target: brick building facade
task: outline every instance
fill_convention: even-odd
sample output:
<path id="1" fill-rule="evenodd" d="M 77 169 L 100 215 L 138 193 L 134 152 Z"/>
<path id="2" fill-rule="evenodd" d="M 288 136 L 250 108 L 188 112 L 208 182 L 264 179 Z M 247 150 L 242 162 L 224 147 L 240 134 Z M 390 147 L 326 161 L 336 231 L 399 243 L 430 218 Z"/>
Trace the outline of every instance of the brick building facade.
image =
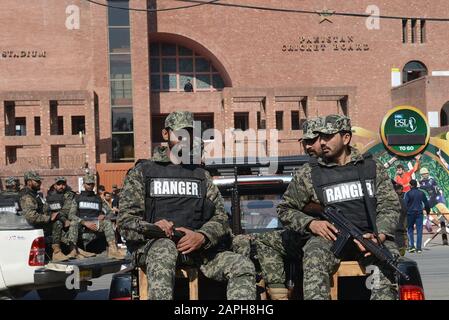
<path id="1" fill-rule="evenodd" d="M 376 131 L 386 111 L 399 104 L 412 104 L 422 109 L 432 119 L 434 128 L 448 125 L 449 101 L 448 22 L 431 21 L 425 18 L 446 16 L 449 7 L 446 1 L 434 0 L 431 5 L 418 0 L 368 1 L 299 1 L 227 0 L 220 3 L 307 10 L 313 13 L 280 12 L 221 5 L 203 5 L 187 9 L 153 13 L 131 10 L 111 9 L 81 0 L 56 0 L 22 1 L 4 0 L 0 18 L 2 41 L 0 56 L 0 161 L 4 165 L 1 176 L 20 175 L 28 168 L 38 169 L 47 178 L 44 186 L 48 186 L 53 175 L 66 175 L 77 190 L 78 178 L 87 169 L 100 172 L 100 182 L 119 183 L 122 176 L 114 168 L 126 169 L 137 159 L 150 157 L 152 149 L 161 143 L 160 131 L 165 115 L 175 110 L 191 110 L 203 125 L 203 129 L 213 127 L 223 132 L 228 128 L 263 130 L 278 129 L 279 155 L 303 153 L 298 143 L 302 121 L 310 117 L 332 113 L 348 114 L 355 125 Z M 189 5 L 189 2 L 145 0 L 113 1 L 97 0 L 118 7 L 138 9 L 159 9 Z M 367 18 L 319 14 L 315 11 L 365 13 L 378 8 L 381 15 L 421 18 L 371 20 Z M 187 79 L 192 84 L 193 92 L 184 92 Z M 269 141 L 259 146 L 271 150 Z M 106 178 L 107 172 L 115 172 Z"/>

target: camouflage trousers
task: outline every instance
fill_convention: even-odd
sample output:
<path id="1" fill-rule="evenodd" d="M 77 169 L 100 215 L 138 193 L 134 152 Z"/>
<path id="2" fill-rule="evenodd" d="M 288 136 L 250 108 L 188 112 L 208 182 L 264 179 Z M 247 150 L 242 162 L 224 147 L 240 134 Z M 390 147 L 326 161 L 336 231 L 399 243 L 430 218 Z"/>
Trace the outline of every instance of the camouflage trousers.
<path id="1" fill-rule="evenodd" d="M 67 236 L 69 243 L 74 243 L 75 245 L 78 241 L 80 233 L 90 233 L 96 236 L 100 233 L 104 233 L 106 239 L 108 243 L 114 241 L 115 241 L 115 234 L 112 222 L 106 219 L 99 221 L 99 226 L 97 231 L 93 231 L 83 226 L 79 223 L 75 221 L 71 221 L 70 227 Z"/>
<path id="2" fill-rule="evenodd" d="M 230 251 L 217 253 L 211 260 L 204 260 L 200 267 L 201 272 L 208 278 L 219 281 L 228 281 L 227 288 L 227 298 L 230 300 L 256 300 L 256 295 L 255 274 L 254 265 L 248 258 Z M 173 293 L 175 282 L 175 274 L 178 256 L 178 251 L 174 242 L 169 239 L 157 239 L 152 242 L 144 257 L 146 272 L 148 279 L 148 295 L 151 300 L 169 300 L 173 299 Z"/>
<path id="3" fill-rule="evenodd" d="M 267 286 L 273 288 L 285 288 L 286 277 L 285 268 L 285 259 L 288 257 L 295 260 L 299 260 L 301 256 L 301 240 L 293 231 L 279 230 L 275 231 L 245 235 L 238 235 L 233 238 L 233 251 L 250 258 L 251 248 L 251 242 L 253 242 L 256 248 L 256 257 L 260 265 L 261 273 Z"/>
<path id="4" fill-rule="evenodd" d="M 304 275 L 303 284 L 304 300 L 325 300 L 330 299 L 330 288 L 332 275 L 337 271 L 340 264 L 340 259 L 336 258 L 331 250 L 332 242 L 321 237 L 316 236 L 312 236 L 307 242 L 304 247 L 303 269 Z M 372 300 L 396 300 L 398 297 L 397 287 L 394 275 L 391 271 L 380 265 L 372 258 L 363 258 L 358 262 L 365 266 L 372 265 L 378 268 L 378 272 L 373 273 L 373 282 L 370 286 Z M 386 241 L 385 246 L 390 250 L 392 254 L 398 254 L 397 248 L 394 242 L 390 241 Z"/>
<path id="5" fill-rule="evenodd" d="M 45 236 L 48 237 L 51 235 L 52 239 L 52 244 L 59 244 L 62 242 L 63 232 L 63 225 L 61 221 L 57 220 L 50 224 L 47 224 L 43 226 Z"/>

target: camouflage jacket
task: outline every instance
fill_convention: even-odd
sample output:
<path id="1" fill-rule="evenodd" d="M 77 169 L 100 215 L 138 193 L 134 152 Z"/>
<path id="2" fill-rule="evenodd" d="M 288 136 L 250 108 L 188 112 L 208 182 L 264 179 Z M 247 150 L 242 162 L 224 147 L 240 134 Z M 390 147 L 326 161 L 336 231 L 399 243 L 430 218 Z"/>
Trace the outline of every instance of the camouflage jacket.
<path id="1" fill-rule="evenodd" d="M 140 241 L 145 242 L 147 241 L 144 236 L 136 231 L 141 229 L 147 222 L 143 220 L 145 209 L 145 189 L 141 163 L 130 169 L 125 178 L 121 195 L 119 207 L 118 225 L 122 236 L 127 240 L 132 241 Z M 210 175 L 206 171 L 207 183 L 207 192 L 206 197 L 215 204 L 215 215 L 197 231 L 203 234 L 209 241 L 204 248 L 207 249 L 216 245 L 222 237 L 230 231 L 228 217 L 224 208 L 224 201 L 218 189 L 213 183 Z M 153 161 L 166 162 L 170 161 L 167 155 L 167 147 L 160 147 L 152 158 Z"/>
<path id="2" fill-rule="evenodd" d="M 69 209 L 68 210 L 68 219 L 77 223 L 82 223 L 83 221 L 78 215 L 78 205 L 75 199 L 74 195 L 70 202 L 69 200 L 67 203 Z M 102 209 L 103 213 L 106 217 L 110 217 L 114 215 L 113 211 L 112 210 L 107 203 L 102 198 Z M 65 203 L 63 209 L 64 210 L 65 208 Z"/>
<path id="3" fill-rule="evenodd" d="M 26 186 L 25 189 L 21 191 L 20 196 L 20 206 L 22 209 L 22 214 L 26 219 L 28 223 L 34 226 L 37 226 L 51 223 L 51 217 L 48 213 L 48 206 L 44 200 L 43 210 L 38 212 L 38 204 L 37 199 L 38 195 L 37 191 L 29 190 Z"/>
<path id="4" fill-rule="evenodd" d="M 309 202 L 320 203 L 313 187 L 311 173 L 311 168 L 309 164 L 306 164 L 299 169 L 295 173 L 292 180 L 283 196 L 282 202 L 278 205 L 277 210 L 280 220 L 285 228 L 304 233 L 309 233 L 308 226 L 315 218 L 301 211 Z M 376 222 L 378 233 L 383 233 L 390 236 L 394 235 L 395 229 L 399 220 L 400 210 L 400 205 L 399 200 L 388 175 L 382 164 L 376 161 L 376 192 L 377 206 L 376 211 L 377 215 Z M 355 148 L 351 148 L 351 159 L 350 164 L 353 164 L 363 159 L 362 155 Z M 319 165 L 326 166 L 336 166 L 336 163 L 326 163 L 320 158 L 318 161 Z"/>

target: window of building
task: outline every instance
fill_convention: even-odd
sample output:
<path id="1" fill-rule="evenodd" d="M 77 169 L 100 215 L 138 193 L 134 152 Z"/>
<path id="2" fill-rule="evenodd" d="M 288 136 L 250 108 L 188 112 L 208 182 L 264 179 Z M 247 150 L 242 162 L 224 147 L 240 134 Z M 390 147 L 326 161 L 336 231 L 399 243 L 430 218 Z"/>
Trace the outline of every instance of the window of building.
<path id="1" fill-rule="evenodd" d="M 338 100 L 337 103 L 337 113 L 343 115 L 348 116 L 348 98 L 346 97 L 343 98 Z"/>
<path id="2" fill-rule="evenodd" d="M 266 119 L 262 119 L 261 114 L 261 113 L 259 110 L 257 113 L 257 129 L 262 130 L 266 129 Z"/>
<path id="3" fill-rule="evenodd" d="M 196 121 L 200 121 L 201 123 L 201 134 L 203 134 L 206 130 L 215 128 L 214 127 L 214 114 L 212 113 L 194 113 L 194 120 Z"/>
<path id="4" fill-rule="evenodd" d="M 440 125 L 441 127 L 449 125 L 449 102 L 446 102 L 443 106 L 440 113 Z"/>
<path id="5" fill-rule="evenodd" d="M 15 135 L 18 136 L 26 136 L 26 118 L 24 117 L 18 117 L 16 118 L 15 119 Z"/>
<path id="6" fill-rule="evenodd" d="M 16 146 L 6 146 L 5 149 L 6 161 L 6 165 L 15 163 L 17 160 L 17 151 L 18 147 Z"/>
<path id="7" fill-rule="evenodd" d="M 426 21 L 423 19 L 421 19 L 420 22 L 420 41 L 421 43 L 425 43 L 426 41 Z"/>
<path id="8" fill-rule="evenodd" d="M 117 8 L 124 8 L 125 9 L 129 7 L 129 5 L 128 1 L 123 1 L 117 0 L 113 1 L 109 1 L 112 6 L 117 7 L 115 8 L 108 7 L 109 22 L 109 26 L 129 26 L 130 22 L 129 19 L 129 15 L 127 11 L 128 10 L 118 9 Z"/>
<path id="9" fill-rule="evenodd" d="M 112 157 L 115 162 L 128 162 L 134 160 L 134 137 L 132 133 L 128 134 L 129 133 L 123 133 L 118 134 L 114 133 L 112 136 Z"/>
<path id="10" fill-rule="evenodd" d="M 402 41 L 403 43 L 407 43 L 408 41 L 408 20 L 406 19 L 402 19 Z"/>
<path id="11" fill-rule="evenodd" d="M 112 109 L 112 131 L 115 132 L 133 132 L 133 115 L 132 108 L 129 108 L 117 107 Z"/>
<path id="12" fill-rule="evenodd" d="M 235 113 L 234 114 L 234 125 L 235 129 L 240 129 L 244 131 L 249 129 L 249 113 L 247 112 L 237 112 Z"/>
<path id="13" fill-rule="evenodd" d="M 8 136 L 15 136 L 16 134 L 15 121 L 15 105 L 14 101 L 5 101 L 4 104 L 4 112 L 5 120 L 4 118 L 5 124 L 5 135 Z"/>
<path id="14" fill-rule="evenodd" d="M 411 19 L 411 43 L 416 43 L 417 41 L 417 20 L 415 19 Z"/>
<path id="15" fill-rule="evenodd" d="M 84 116 L 72 116 L 71 119 L 72 136 L 73 135 L 78 135 L 80 131 L 81 132 L 84 134 L 86 134 L 85 118 Z"/>
<path id="16" fill-rule="evenodd" d="M 56 145 L 52 145 L 51 148 L 51 169 L 56 169 L 60 167 L 60 162 L 59 164 L 60 156 L 59 158 L 60 152 L 60 146 Z"/>
<path id="17" fill-rule="evenodd" d="M 298 111 L 291 111 L 291 129 L 294 130 L 300 130 L 300 112 Z"/>
<path id="18" fill-rule="evenodd" d="M 152 121 L 151 125 L 152 131 L 152 135 L 151 140 L 155 143 L 160 143 L 164 141 L 162 135 L 162 131 L 165 127 L 165 119 L 167 116 L 167 114 L 161 114 L 157 115 L 152 115 Z"/>
<path id="19" fill-rule="evenodd" d="M 63 116 L 58 116 L 57 119 L 57 135 L 64 135 L 64 121 Z"/>
<path id="20" fill-rule="evenodd" d="M 276 111 L 275 115 L 276 121 L 276 129 L 279 130 L 283 130 L 283 111 Z"/>
<path id="21" fill-rule="evenodd" d="M 41 134 L 41 118 L 39 117 L 34 117 L 34 130 L 35 136 L 40 136 Z"/>
<path id="22" fill-rule="evenodd" d="M 418 61 L 410 61 L 404 66 L 403 73 L 403 83 L 405 83 L 419 78 L 427 75 L 428 73 L 427 68 L 422 62 Z"/>
<path id="23" fill-rule="evenodd" d="M 171 91 L 180 92 L 184 91 L 188 92 L 193 91 L 215 91 L 224 89 L 224 83 L 219 73 L 208 59 L 199 55 L 191 49 L 176 44 L 166 43 L 150 43 L 150 74 L 151 91 Z"/>
<path id="24" fill-rule="evenodd" d="M 109 47 L 110 72 L 112 127 L 112 161 L 134 161 L 134 156 L 133 118 L 132 107 L 133 103 L 132 94 L 132 70 L 131 59 L 130 36 L 130 24 L 129 9 L 129 1 L 119 0 L 109 0 L 108 4 L 122 9 L 108 7 Z M 74 130 L 72 125 L 72 131 Z"/>

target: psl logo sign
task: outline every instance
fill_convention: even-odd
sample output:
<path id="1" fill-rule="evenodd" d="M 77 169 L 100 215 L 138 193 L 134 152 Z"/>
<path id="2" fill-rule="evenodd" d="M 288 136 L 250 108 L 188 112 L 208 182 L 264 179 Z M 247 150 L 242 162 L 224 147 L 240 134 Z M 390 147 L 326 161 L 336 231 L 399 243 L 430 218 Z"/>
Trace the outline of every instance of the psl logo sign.
<path id="1" fill-rule="evenodd" d="M 401 128 L 405 130 L 406 132 L 410 133 L 414 133 L 417 129 L 417 121 L 415 117 L 410 117 L 407 119 L 401 114 L 396 114 L 394 117 L 394 122 L 395 128 Z"/>

